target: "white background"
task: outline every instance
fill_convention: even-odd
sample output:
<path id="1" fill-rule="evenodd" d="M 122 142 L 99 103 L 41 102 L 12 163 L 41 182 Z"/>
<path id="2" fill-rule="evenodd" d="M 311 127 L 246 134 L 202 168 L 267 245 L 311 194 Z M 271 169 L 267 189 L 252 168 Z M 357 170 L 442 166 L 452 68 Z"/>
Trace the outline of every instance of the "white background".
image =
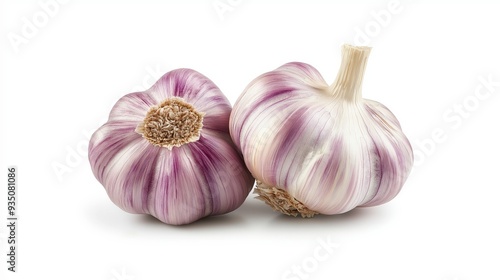
<path id="1" fill-rule="evenodd" d="M 101 279 L 105 280 L 200 279 L 431 279 L 441 280 L 500 279 L 500 241 L 499 165 L 500 75 L 500 6 L 493 1 L 461 1 L 457 4 L 435 4 L 431 1 L 319 1 L 258 1 L 254 0 L 154 1 L 71 1 L 44 8 L 47 1 L 2 1 L 0 30 L 1 140 L 1 168 L 0 217 L 6 217 L 7 166 L 18 166 L 18 273 L 7 272 L 6 219 L 0 226 L 0 279 Z M 124 213 L 112 203 L 91 172 L 86 155 L 89 134 L 104 122 L 114 102 L 124 94 L 148 87 L 165 72 L 182 67 L 193 68 L 212 79 L 233 103 L 246 85 L 256 76 L 290 61 L 306 62 L 316 67 L 332 83 L 340 63 L 340 46 L 345 43 L 362 43 L 373 47 L 365 77 L 363 92 L 364 97 L 382 102 L 398 117 L 415 150 L 415 166 L 401 193 L 392 201 L 379 207 L 360 209 L 339 216 L 319 216 L 312 219 L 290 218 L 274 212 L 251 194 L 241 208 L 227 215 L 208 218 L 187 226 L 178 227 L 165 225 L 152 218 Z M 494 81 L 488 91 L 480 79 Z M 320 244 L 335 243 L 327 252 Z M 321 261 L 314 252 L 321 252 Z"/>

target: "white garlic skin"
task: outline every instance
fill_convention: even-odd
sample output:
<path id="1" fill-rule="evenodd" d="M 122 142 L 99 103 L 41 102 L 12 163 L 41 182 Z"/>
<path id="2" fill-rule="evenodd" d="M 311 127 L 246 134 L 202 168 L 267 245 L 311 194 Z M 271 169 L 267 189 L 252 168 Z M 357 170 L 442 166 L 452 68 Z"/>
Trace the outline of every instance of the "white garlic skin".
<path id="1" fill-rule="evenodd" d="M 344 45 L 341 69 L 335 81 L 330 87 L 315 68 L 305 63 L 289 63 L 256 78 L 248 85 L 234 105 L 230 120 L 230 134 L 235 144 L 241 151 L 247 167 L 256 179 L 266 185 L 282 190 L 313 212 L 330 215 L 346 212 L 358 206 L 374 206 L 388 202 L 398 194 L 409 174 L 413 164 L 413 154 L 411 146 L 395 116 L 381 103 L 361 98 L 361 84 L 370 48 Z"/>

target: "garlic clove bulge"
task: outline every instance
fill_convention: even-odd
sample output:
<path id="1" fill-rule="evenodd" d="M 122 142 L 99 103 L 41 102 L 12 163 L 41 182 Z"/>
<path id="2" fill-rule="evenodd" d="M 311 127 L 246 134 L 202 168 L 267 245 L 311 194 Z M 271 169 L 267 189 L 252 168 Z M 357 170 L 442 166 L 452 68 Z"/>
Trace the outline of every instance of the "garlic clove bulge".
<path id="1" fill-rule="evenodd" d="M 186 69 L 177 69 L 164 75 L 149 90 L 129 94 L 121 98 L 112 109 L 108 121 L 92 135 L 89 146 L 89 159 L 94 175 L 103 186 L 111 200 L 118 206 L 127 212 L 149 214 L 168 224 L 178 225 L 190 223 L 206 216 L 223 214 L 233 211 L 242 204 L 252 187 L 254 180 L 245 166 L 240 154 L 230 139 L 228 125 L 231 107 L 227 99 L 212 81 L 194 70 Z"/>
<path id="2" fill-rule="evenodd" d="M 239 97 L 232 111 L 230 121 L 230 134 L 235 144 L 241 151 L 247 167 L 257 180 L 256 192 L 258 197 L 276 210 L 288 215 L 310 217 L 318 213 L 327 215 L 344 213 L 358 206 L 373 206 L 388 202 L 397 195 L 409 174 L 413 164 L 413 154 L 411 146 L 395 116 L 383 105 L 375 101 L 363 99 L 361 95 L 361 86 L 370 48 L 344 45 L 342 51 L 342 63 L 336 80 L 330 87 L 315 68 L 307 64 L 295 62 L 286 64 L 253 80 Z"/>

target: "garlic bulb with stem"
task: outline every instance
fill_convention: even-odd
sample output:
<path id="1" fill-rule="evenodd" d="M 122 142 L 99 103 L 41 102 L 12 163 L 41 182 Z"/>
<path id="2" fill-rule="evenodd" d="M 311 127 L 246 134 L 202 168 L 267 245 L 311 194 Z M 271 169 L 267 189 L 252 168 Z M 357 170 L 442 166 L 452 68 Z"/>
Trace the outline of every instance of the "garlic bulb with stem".
<path id="1" fill-rule="evenodd" d="M 257 180 L 256 192 L 259 198 L 281 213 L 295 216 L 310 217 L 318 213 L 327 215 L 344 213 L 358 206 L 375 206 L 389 201 L 397 195 L 408 176 L 413 164 L 413 154 L 411 146 L 395 116 L 381 103 L 361 98 L 361 87 L 370 48 L 344 45 L 342 49 L 342 62 L 335 82 L 329 86 L 316 69 L 305 63 L 289 63 L 256 78 L 248 85 L 234 105 L 230 120 L 230 134 L 235 144 L 242 152 L 246 165 Z"/>
<path id="2" fill-rule="evenodd" d="M 231 108 L 230 103 L 214 83 L 200 73 L 190 69 L 177 69 L 165 74 L 149 90 L 128 94 L 121 98 L 112 109 L 107 122 L 92 135 L 89 146 L 89 158 L 92 170 L 95 176 L 104 187 L 111 200 L 122 209 L 131 213 L 149 214 L 168 224 L 178 225 L 190 223 L 206 216 L 223 214 L 234 210 L 242 204 L 254 184 L 254 180 L 246 168 L 241 156 L 230 139 L 228 125 Z"/>

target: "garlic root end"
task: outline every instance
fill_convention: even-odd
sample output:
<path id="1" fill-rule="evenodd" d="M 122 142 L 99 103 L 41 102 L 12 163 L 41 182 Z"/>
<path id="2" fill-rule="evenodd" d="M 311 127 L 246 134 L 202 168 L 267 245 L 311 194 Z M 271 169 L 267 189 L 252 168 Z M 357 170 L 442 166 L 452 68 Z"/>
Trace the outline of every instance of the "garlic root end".
<path id="1" fill-rule="evenodd" d="M 300 214 L 304 218 L 310 218 L 319 213 L 309 209 L 303 204 L 299 201 L 290 195 L 284 190 L 271 186 L 265 184 L 257 179 L 256 184 L 256 188 L 254 193 L 259 195 L 256 198 L 263 201 L 277 211 L 287 215 L 296 217 Z"/>

